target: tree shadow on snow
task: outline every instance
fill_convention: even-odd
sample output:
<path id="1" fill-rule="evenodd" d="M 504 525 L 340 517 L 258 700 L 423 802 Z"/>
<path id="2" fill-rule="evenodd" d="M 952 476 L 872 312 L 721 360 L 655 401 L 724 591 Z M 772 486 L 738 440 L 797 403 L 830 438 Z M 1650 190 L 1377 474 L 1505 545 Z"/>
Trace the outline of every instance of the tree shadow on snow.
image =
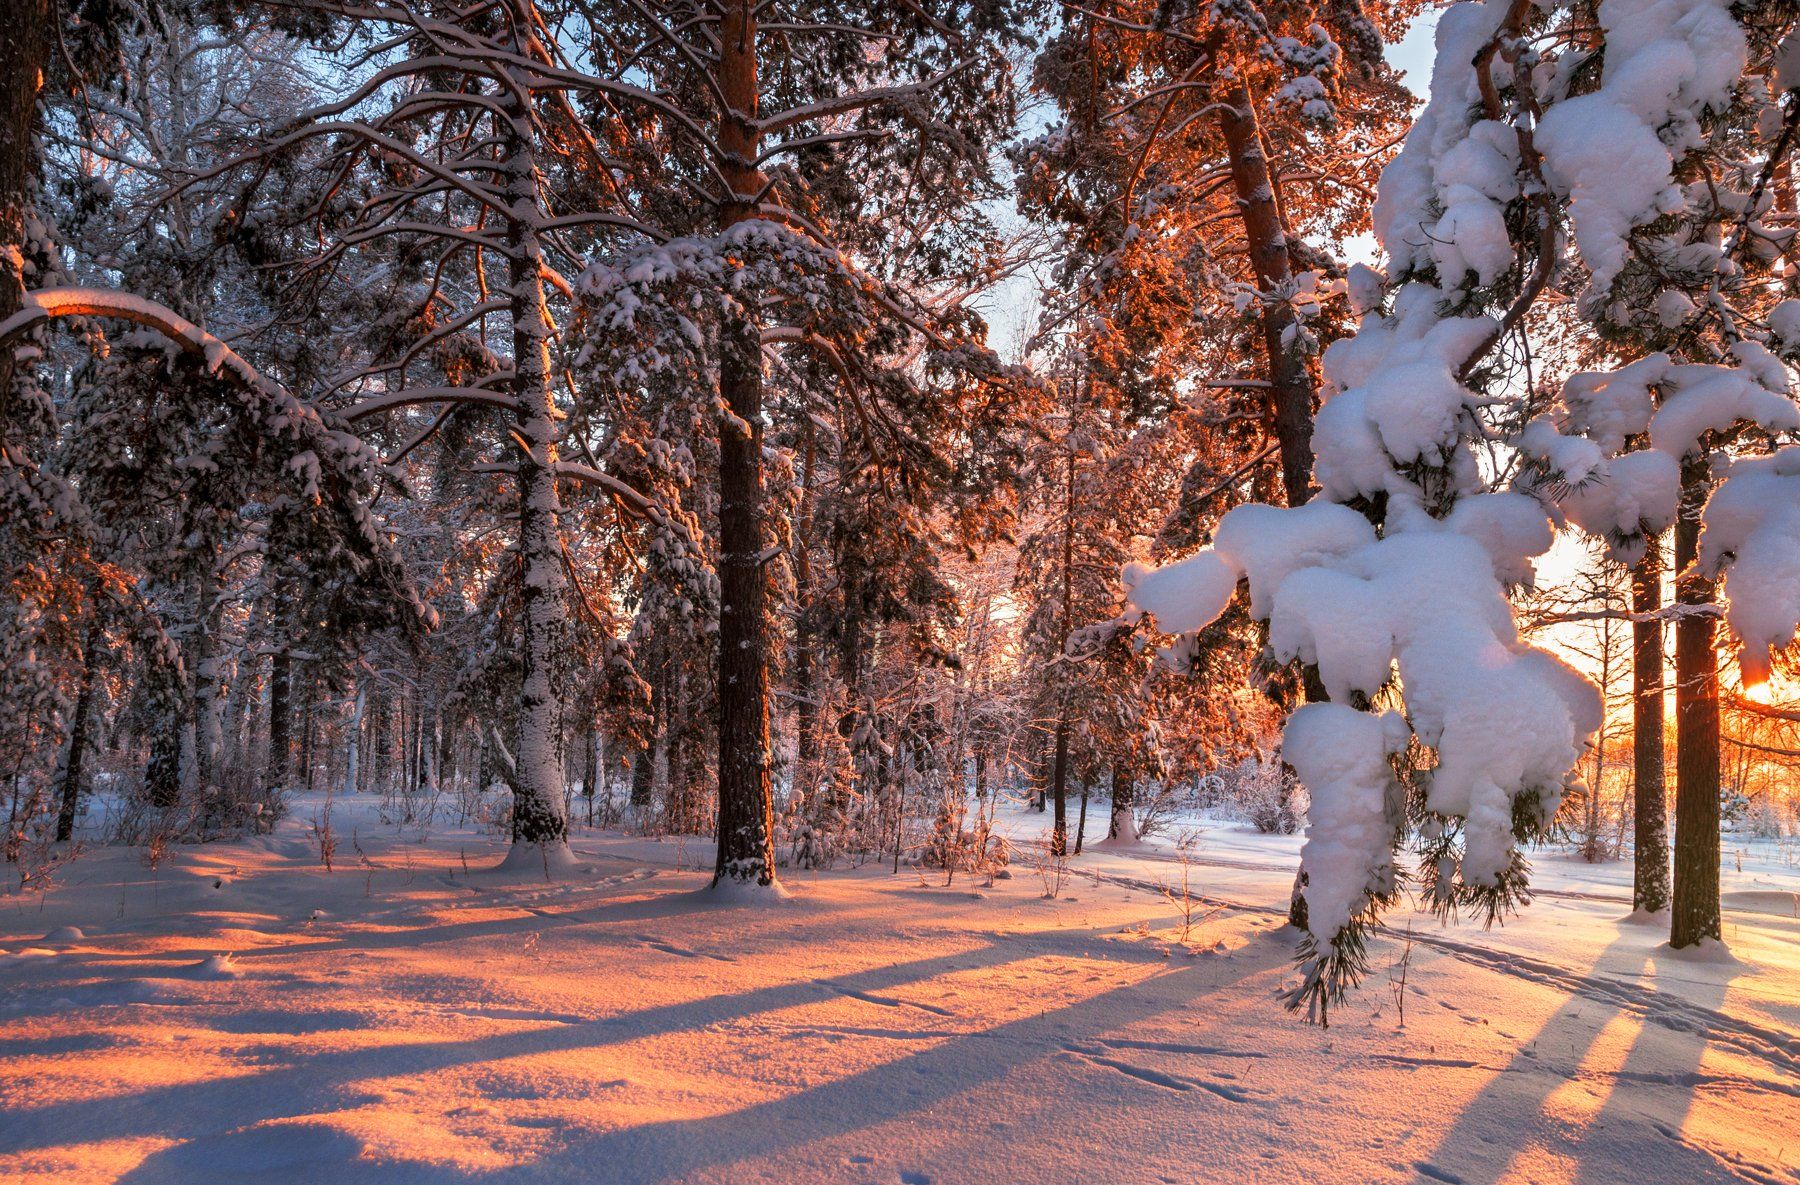
<path id="1" fill-rule="evenodd" d="M 1538 1148 L 1574 1160 L 1580 1185 L 1641 1185 L 1648 1167 L 1655 1179 L 1705 1180 L 1718 1172 L 1719 1166 L 1704 1153 L 1678 1141 L 1664 1144 L 1651 1127 L 1641 1093 L 1655 1084 L 1660 1121 L 1677 1132 L 1693 1098 L 1693 1077 L 1708 1044 L 1705 1026 L 1693 1020 L 1712 1014 L 1724 1000 L 1730 968 L 1709 966 L 1702 975 L 1720 977 L 1717 983 L 1690 974 L 1693 964 L 1671 958 L 1665 948 L 1645 952 L 1641 935 L 1624 931 L 1598 955 L 1589 971 L 1547 985 L 1569 991 L 1568 998 L 1506 1065 L 1492 1074 L 1427 1159 L 1416 1163 L 1417 1180 L 1445 1185 L 1495 1185 L 1503 1180 L 1539 1181 L 1544 1166 L 1515 1163 L 1529 1150 Z M 1583 1080 L 1601 1080 L 1608 1095 L 1597 1114 L 1573 1122 L 1547 1109 L 1557 1090 Z M 1615 1020 L 1637 1025 L 1623 1064 L 1616 1069 L 1582 1070 L 1604 1031 Z M 1670 975 L 1705 985 L 1678 998 L 1655 987 L 1656 978 Z M 1645 1138 L 1656 1139 L 1660 1147 L 1647 1147 Z"/>
<path id="2" fill-rule="evenodd" d="M 997 1079 L 1019 1064 L 1059 1054 L 1068 1042 L 1121 1027 L 1187 1002 L 1219 985 L 1191 963 L 1134 986 L 1120 987 L 976 1032 L 784 1098 L 714 1117 L 649 1124 L 596 1136 L 576 1133 L 572 1142 L 518 1166 L 492 1171 L 460 1170 L 439 1164 L 363 1160 L 357 1140 L 320 1119 L 378 1100 L 358 1084 L 540 1054 L 593 1050 L 667 1034 L 699 1032 L 756 1014 L 890 989 L 957 971 L 989 970 L 1097 941 L 1117 928 L 1108 926 L 1008 939 L 997 934 L 983 946 L 938 956 L 653 1007 L 612 1017 L 469 1040 L 410 1043 L 299 1055 L 291 1065 L 232 1077 L 148 1088 L 116 1099 L 70 1101 L 7 1116 L 0 1151 L 50 1150 L 75 1142 L 161 1138 L 182 1141 L 151 1156 L 121 1180 L 133 1182 L 330 1181 L 340 1185 L 365 1181 L 570 1179 L 635 1182 L 670 1178 L 843 1134 L 920 1111 L 972 1086 Z M 430 933 L 372 933 L 265 952 L 271 955 L 488 937 L 513 932 L 523 918 L 435 926 Z M 576 925 L 638 919 L 694 910 L 693 894 L 676 891 L 625 904 L 579 909 L 532 919 Z M 1273 943 L 1266 956 L 1241 967 L 1246 978 L 1285 963 L 1290 953 Z M 1162 963 L 1159 952 L 1109 948 L 1109 958 Z M 591 940 L 596 954 L 626 937 L 602 933 Z"/>

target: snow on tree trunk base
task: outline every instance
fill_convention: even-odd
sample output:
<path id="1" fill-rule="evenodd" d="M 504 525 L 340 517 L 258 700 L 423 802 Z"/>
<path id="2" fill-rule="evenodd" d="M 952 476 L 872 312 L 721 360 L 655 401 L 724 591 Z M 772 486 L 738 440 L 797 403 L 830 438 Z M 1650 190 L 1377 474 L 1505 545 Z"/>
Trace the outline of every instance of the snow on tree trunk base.
<path id="1" fill-rule="evenodd" d="M 564 840 L 542 843 L 525 840 L 515 840 L 502 862 L 491 870 L 494 874 L 527 878 L 553 879 L 558 875 L 576 871 L 583 866 Z"/>
<path id="2" fill-rule="evenodd" d="M 765 881 L 750 878 L 739 879 L 728 876 L 716 876 L 714 880 L 701 894 L 709 901 L 724 904 L 765 904 L 792 899 L 794 895 L 780 880 L 772 875 Z"/>

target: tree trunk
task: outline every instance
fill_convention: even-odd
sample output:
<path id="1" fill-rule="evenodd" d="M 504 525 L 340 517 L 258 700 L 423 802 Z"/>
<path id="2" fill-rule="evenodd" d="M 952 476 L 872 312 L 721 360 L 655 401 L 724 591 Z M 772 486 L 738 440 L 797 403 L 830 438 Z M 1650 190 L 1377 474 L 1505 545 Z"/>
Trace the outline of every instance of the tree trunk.
<path id="1" fill-rule="evenodd" d="M 543 259 L 536 228 L 529 216 L 541 210 L 534 156 L 532 114 L 521 97 L 529 94 L 530 70 L 517 67 L 508 100 L 507 196 L 517 216 L 506 219 L 509 312 L 515 372 L 511 391 L 517 402 L 515 429 L 522 445 L 518 459 L 519 503 L 518 544 L 522 569 L 521 624 L 521 678 L 512 829 L 513 844 L 564 845 L 567 831 L 559 738 L 561 708 L 553 667 L 568 634 L 557 476 L 557 414 L 552 394 L 549 348 L 552 326 L 543 288 Z"/>
<path id="2" fill-rule="evenodd" d="M 1277 439 L 1288 506 L 1302 506 L 1311 496 L 1313 408 L 1313 382 L 1300 346 L 1299 328 L 1291 303 L 1294 279 L 1287 237 L 1251 94 L 1240 78 L 1226 89 L 1220 101 L 1220 128 L 1230 160 L 1232 180 L 1248 246 L 1249 256 L 1262 297 L 1261 317 L 1271 393 L 1272 426 Z"/>
<path id="3" fill-rule="evenodd" d="M 35 163 L 34 128 L 38 96 L 54 30 L 50 0 L 13 0 L 8 6 L 5 34 L 0 35 L 0 321 L 21 309 L 24 289 L 20 266 L 25 258 L 25 215 Z M 16 418 L 13 402 L 14 348 L 0 350 L 0 446 L 12 435 L 5 428 L 25 422 Z"/>
<path id="4" fill-rule="evenodd" d="M 302 690 L 300 751 L 306 789 L 309 793 L 315 788 L 316 768 L 318 685 L 315 673 L 309 667 L 301 666 L 300 673 Z"/>
<path id="5" fill-rule="evenodd" d="M 588 801 L 588 820 L 591 826 L 593 819 L 593 803 L 598 789 L 599 767 L 599 736 L 598 731 L 590 727 L 585 734 L 582 777 L 583 793 Z"/>
<path id="6" fill-rule="evenodd" d="M 1720 728 L 1715 637 L 1716 618 L 1709 613 L 1691 613 L 1678 618 L 1676 629 L 1677 789 L 1671 936 L 1671 946 L 1678 949 L 1721 937 L 1720 870 Z M 1676 600 L 1682 606 L 1713 606 L 1715 584 L 1699 574 L 1696 563 L 1702 515 L 1711 480 L 1710 466 L 1704 452 L 1683 459 L 1681 510 L 1675 529 Z"/>
<path id="7" fill-rule="evenodd" d="M 1665 776 L 1664 630 L 1659 619 L 1641 619 L 1633 622 L 1634 909 L 1654 913 L 1670 907 L 1670 863 Z M 1663 561 L 1660 538 L 1649 538 L 1644 556 L 1632 570 L 1632 610 L 1640 616 L 1661 610 Z"/>
<path id="8" fill-rule="evenodd" d="M 358 792 L 359 786 L 363 724 L 367 707 L 367 686 L 359 681 L 355 696 L 353 713 L 346 729 L 347 738 L 345 776 L 342 793 L 347 797 L 353 796 Z"/>
<path id="9" fill-rule="evenodd" d="M 201 795 L 209 797 L 217 790 L 223 745 L 219 695 L 219 643 L 218 584 L 212 558 L 208 556 L 203 564 L 195 598 L 196 633 L 191 650 L 191 668 L 194 672 L 193 717 L 194 739 L 192 776 Z"/>
<path id="10" fill-rule="evenodd" d="M 177 806 L 180 800 L 180 758 L 181 743 L 178 733 L 169 727 L 156 732 L 151 739 L 150 752 L 144 775 L 146 799 L 159 810 L 169 810 Z"/>
<path id="11" fill-rule="evenodd" d="M 1067 775 L 1070 727 L 1066 718 L 1059 720 L 1056 728 L 1052 785 L 1053 817 L 1051 852 L 1053 856 L 1067 855 Z"/>
<path id="12" fill-rule="evenodd" d="M 57 843 L 71 840 L 82 787 L 84 759 L 90 744 L 91 719 L 97 671 L 96 628 L 91 619 L 84 629 L 82 645 L 82 677 L 72 717 L 68 748 L 59 773 L 59 807 L 55 836 Z"/>
<path id="13" fill-rule="evenodd" d="M 1081 780 L 1080 801 L 1077 830 L 1074 847 L 1074 854 L 1081 855 L 1083 848 L 1086 822 L 1091 791 L 1091 783 L 1085 775 Z"/>
<path id="14" fill-rule="evenodd" d="M 819 713 L 819 694 L 811 634 L 803 617 L 812 600 L 812 575 L 809 542 L 816 502 L 816 430 L 809 417 L 803 425 L 803 484 L 797 520 L 793 529 L 793 544 L 797 626 L 794 637 L 793 689 L 795 708 L 795 784 L 805 802 L 810 803 L 815 789 L 819 751 L 818 723 Z"/>
<path id="15" fill-rule="evenodd" d="M 293 662 L 285 640 L 271 657 L 269 716 L 269 746 L 264 780 L 278 787 L 288 785 L 292 771 L 292 702 Z"/>
<path id="16" fill-rule="evenodd" d="M 1072 439 L 1065 439 L 1065 526 L 1061 558 L 1061 629 L 1055 676 L 1058 686 L 1058 708 L 1052 776 L 1053 811 L 1052 855 L 1061 856 L 1067 854 L 1066 792 L 1070 723 L 1068 709 L 1068 669 L 1065 659 L 1073 622 L 1072 587 L 1075 478 L 1076 465 Z M 1071 413 L 1071 437 L 1074 417 Z"/>
<path id="17" fill-rule="evenodd" d="M 652 806 L 654 765 L 654 741 L 647 743 L 633 755 L 631 775 L 630 802 L 641 823 L 644 814 Z"/>
<path id="18" fill-rule="evenodd" d="M 1127 762 L 1115 761 L 1111 776 L 1111 814 L 1107 839 L 1126 844 L 1135 843 L 1137 839 L 1135 816 L 1135 773 Z"/>
<path id="19" fill-rule="evenodd" d="M 720 429 L 719 567 L 721 600 L 719 639 L 719 796 L 715 880 L 768 885 L 775 881 L 770 760 L 768 665 L 771 633 L 767 619 L 762 455 L 764 413 L 760 329 L 754 310 L 754 294 L 739 294 L 739 310 L 729 315 L 721 333 L 719 379 L 723 411 Z M 719 212 L 722 230 L 756 217 L 762 178 L 754 163 L 759 151 L 756 5 L 749 0 L 732 0 L 719 27 L 718 79 L 726 106 L 719 131 L 720 172 L 731 191 Z"/>

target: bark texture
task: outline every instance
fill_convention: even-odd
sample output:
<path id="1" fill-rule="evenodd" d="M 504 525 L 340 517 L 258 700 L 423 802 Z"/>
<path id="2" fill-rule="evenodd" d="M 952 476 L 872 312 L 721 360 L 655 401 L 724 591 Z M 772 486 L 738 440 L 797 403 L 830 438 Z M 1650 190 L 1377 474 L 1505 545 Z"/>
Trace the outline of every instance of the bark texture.
<path id="1" fill-rule="evenodd" d="M 1671 946 L 1678 949 L 1721 937 L 1720 872 L 1720 739 L 1715 617 L 1709 613 L 1690 613 L 1679 618 L 1676 627 L 1677 792 L 1671 932 Z M 1715 585 L 1696 571 L 1700 521 L 1711 479 L 1708 461 L 1703 453 L 1683 460 L 1681 511 L 1675 529 L 1676 600 L 1681 606 L 1710 608 L 1715 602 Z"/>
<path id="2" fill-rule="evenodd" d="M 1670 867 L 1665 772 L 1664 631 L 1660 619 L 1633 621 L 1634 909 L 1651 913 L 1667 909 L 1670 903 Z M 1650 539 L 1644 556 L 1632 570 L 1632 610 L 1643 616 L 1661 609 L 1663 564 L 1661 540 Z"/>
<path id="3" fill-rule="evenodd" d="M 774 881 L 773 820 L 770 756 L 768 660 L 772 638 L 767 617 L 767 580 L 764 561 L 763 388 L 760 329 L 748 299 L 722 332 L 719 382 L 724 407 L 720 431 L 720 484 L 719 777 L 716 882 L 729 881 L 767 885 Z M 719 132 L 721 174 L 732 190 L 719 215 L 722 230 L 755 217 L 763 178 L 753 163 L 759 151 L 756 5 L 749 0 L 729 4 L 719 28 L 720 51 L 718 77 L 726 107 Z"/>

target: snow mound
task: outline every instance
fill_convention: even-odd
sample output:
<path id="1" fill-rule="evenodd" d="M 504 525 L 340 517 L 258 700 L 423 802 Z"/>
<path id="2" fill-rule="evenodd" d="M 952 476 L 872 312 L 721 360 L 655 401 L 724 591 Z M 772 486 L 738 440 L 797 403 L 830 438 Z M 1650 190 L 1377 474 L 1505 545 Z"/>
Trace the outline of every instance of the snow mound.
<path id="1" fill-rule="evenodd" d="M 200 980 L 232 980 L 241 978 L 242 972 L 236 967 L 230 954 L 218 954 L 209 956 L 198 963 L 187 968 L 187 977 Z"/>
<path id="2" fill-rule="evenodd" d="M 1800 917 L 1800 892 L 1784 890 L 1739 890 L 1721 893 L 1721 903 L 1726 909 L 1784 917 Z"/>
<path id="3" fill-rule="evenodd" d="M 794 899 L 793 894 L 778 878 L 765 885 L 754 881 L 720 878 L 698 895 L 707 902 L 729 905 L 765 905 Z"/>

